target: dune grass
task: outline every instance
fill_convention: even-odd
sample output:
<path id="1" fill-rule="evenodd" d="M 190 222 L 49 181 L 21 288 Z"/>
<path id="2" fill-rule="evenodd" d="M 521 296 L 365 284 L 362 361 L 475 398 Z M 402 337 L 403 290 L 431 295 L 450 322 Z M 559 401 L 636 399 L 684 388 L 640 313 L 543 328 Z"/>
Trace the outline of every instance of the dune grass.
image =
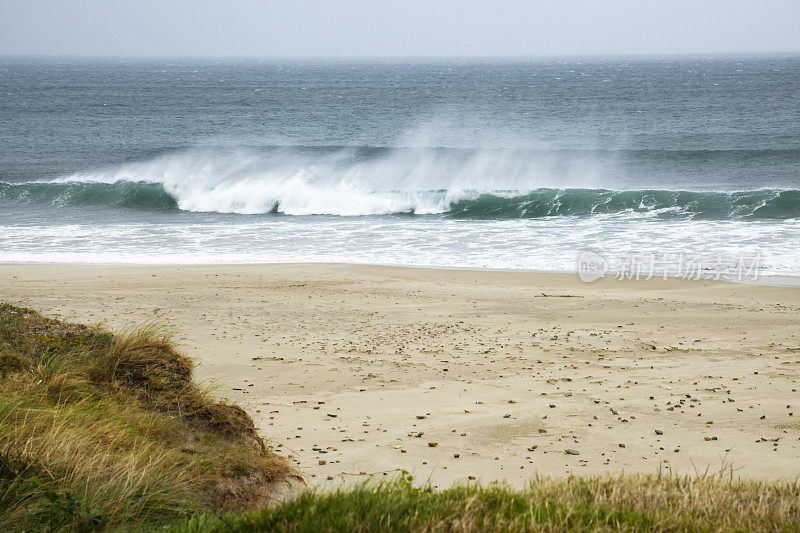
<path id="1" fill-rule="evenodd" d="M 279 485 L 297 475 L 285 460 L 268 450 L 248 415 L 239 407 L 215 402 L 204 389 L 192 382 L 192 363 L 173 349 L 168 339 L 154 325 L 114 335 L 100 329 L 50 320 L 30 310 L 0 304 L 0 530 L 86 530 L 112 528 L 152 529 L 200 512 L 221 512 L 263 507 Z"/>

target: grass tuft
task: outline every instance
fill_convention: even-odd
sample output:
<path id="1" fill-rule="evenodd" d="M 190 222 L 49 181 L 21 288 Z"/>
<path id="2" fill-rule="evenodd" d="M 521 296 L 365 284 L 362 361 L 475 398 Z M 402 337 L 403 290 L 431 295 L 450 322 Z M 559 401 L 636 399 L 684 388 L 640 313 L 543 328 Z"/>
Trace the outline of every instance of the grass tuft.
<path id="1" fill-rule="evenodd" d="M 268 450 L 246 413 L 237 406 L 219 403 L 192 381 L 192 362 L 175 350 L 162 330 L 152 323 L 116 336 L 97 328 L 51 320 L 27 309 L 0 304 L 0 530 L 80 530 L 157 527 L 196 513 L 259 508 L 269 501 L 278 485 L 298 476 L 285 460 Z"/>

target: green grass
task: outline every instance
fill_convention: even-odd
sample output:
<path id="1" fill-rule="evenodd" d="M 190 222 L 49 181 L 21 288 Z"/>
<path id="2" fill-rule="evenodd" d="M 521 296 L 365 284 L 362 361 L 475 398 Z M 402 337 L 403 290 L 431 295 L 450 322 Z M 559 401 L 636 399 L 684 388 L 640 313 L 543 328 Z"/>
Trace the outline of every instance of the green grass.
<path id="1" fill-rule="evenodd" d="M 174 533 L 282 531 L 298 532 L 441 531 L 453 532 L 494 531 L 800 531 L 800 486 L 795 483 L 763 483 L 725 479 L 720 476 L 683 477 L 667 476 L 643 476 L 546 478 L 536 479 L 527 490 L 514 490 L 504 486 L 463 485 L 440 491 L 427 487 L 417 487 L 406 474 L 391 482 L 361 485 L 355 488 L 325 493 L 309 491 L 292 500 L 272 509 L 223 516 L 199 515 L 169 529 Z"/>

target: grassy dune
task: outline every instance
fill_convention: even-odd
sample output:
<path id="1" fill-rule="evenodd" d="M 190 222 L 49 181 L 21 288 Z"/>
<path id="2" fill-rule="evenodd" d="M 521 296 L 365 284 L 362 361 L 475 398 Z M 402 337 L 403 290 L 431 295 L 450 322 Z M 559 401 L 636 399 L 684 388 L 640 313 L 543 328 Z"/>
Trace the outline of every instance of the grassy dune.
<path id="1" fill-rule="evenodd" d="M 296 475 L 283 459 L 267 450 L 248 415 L 239 407 L 218 403 L 192 381 L 191 361 L 176 352 L 157 328 L 148 327 L 114 336 L 100 329 L 50 320 L 30 310 L 0 304 L 0 531 L 13 528 L 41 530 L 112 528 L 154 528 L 199 512 L 220 512 L 263 507 L 279 484 Z"/>
<path id="2" fill-rule="evenodd" d="M 166 530 L 175 532 L 282 531 L 646 531 L 800 531 L 800 484 L 788 482 L 764 483 L 714 475 L 693 477 L 622 475 L 615 477 L 538 478 L 524 491 L 501 486 L 463 485 L 440 491 L 416 485 L 406 474 L 390 482 L 326 492 L 308 490 L 279 505 L 272 500 L 278 488 L 298 476 L 291 467 L 266 447 L 246 413 L 241 408 L 216 402 L 191 380 L 192 366 L 155 327 L 113 335 L 101 329 L 49 320 L 30 310 L 0 304 L 0 530 L 69 531 L 114 530 Z"/>

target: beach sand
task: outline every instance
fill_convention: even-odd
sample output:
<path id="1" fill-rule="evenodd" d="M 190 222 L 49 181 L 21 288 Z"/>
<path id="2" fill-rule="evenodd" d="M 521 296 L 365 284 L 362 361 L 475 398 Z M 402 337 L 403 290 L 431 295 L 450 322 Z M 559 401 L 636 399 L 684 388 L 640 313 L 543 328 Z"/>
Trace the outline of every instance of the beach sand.
<path id="1" fill-rule="evenodd" d="M 681 280 L 579 282 L 577 275 L 408 268 L 330 264 L 146 266 L 22 265 L 0 264 L 0 299 L 72 321 L 101 323 L 115 330 L 154 320 L 167 326 L 184 352 L 198 362 L 197 378 L 216 382 L 216 394 L 244 406 L 275 450 L 296 460 L 310 485 L 328 487 L 373 476 L 391 476 L 401 468 L 440 487 L 474 478 L 484 483 L 499 480 L 521 487 L 537 474 L 564 475 L 669 471 L 686 474 L 731 468 L 733 475 L 759 479 L 798 478 L 800 466 L 800 289 Z"/>

